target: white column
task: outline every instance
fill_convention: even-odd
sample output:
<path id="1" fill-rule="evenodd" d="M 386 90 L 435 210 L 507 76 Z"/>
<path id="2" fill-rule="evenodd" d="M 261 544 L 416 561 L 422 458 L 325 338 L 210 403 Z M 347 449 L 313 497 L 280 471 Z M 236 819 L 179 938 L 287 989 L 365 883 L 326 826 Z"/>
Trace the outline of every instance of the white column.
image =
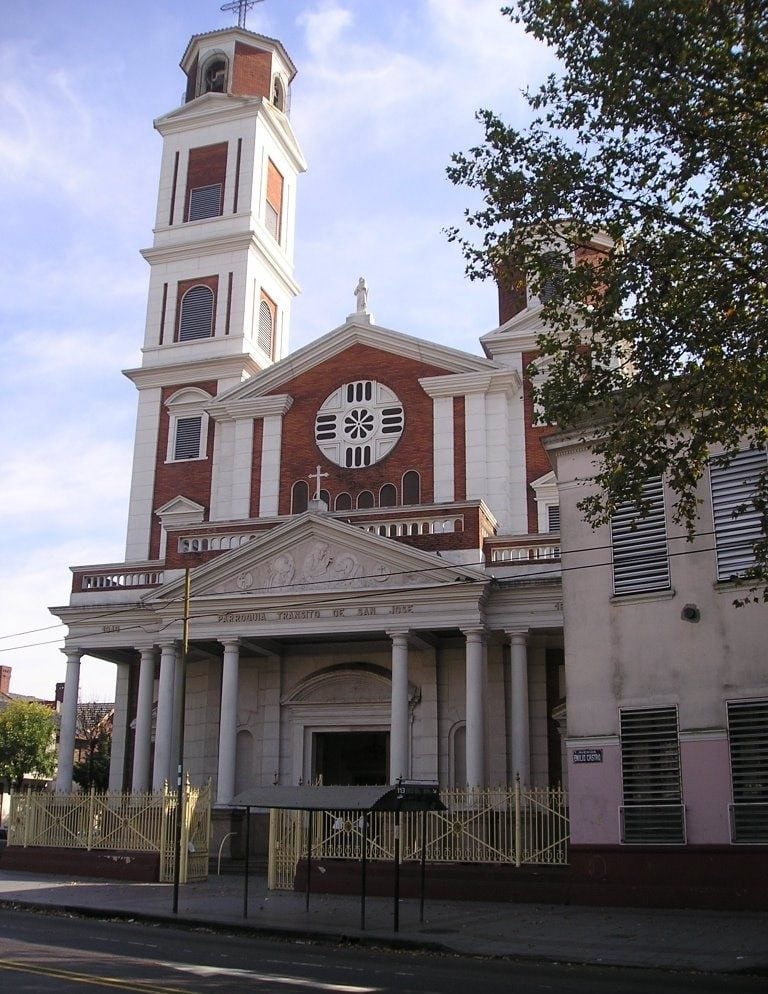
<path id="1" fill-rule="evenodd" d="M 392 642 L 390 751 L 390 783 L 395 784 L 399 778 L 407 779 L 409 774 L 409 753 L 408 742 L 409 734 L 408 695 L 408 636 L 404 633 L 389 634 Z"/>
<path id="2" fill-rule="evenodd" d="M 173 736 L 173 700 L 177 650 L 175 642 L 161 644 L 161 656 L 155 740 L 155 749 L 153 775 L 153 790 L 161 790 L 166 780 L 172 788 L 176 785 L 171 772 L 171 756 Z"/>
<path id="3" fill-rule="evenodd" d="M 151 726 L 156 656 L 155 647 L 141 647 L 140 652 L 140 663 L 134 743 L 132 779 L 132 791 L 137 792 L 144 792 L 149 789 L 150 781 Z"/>
<path id="4" fill-rule="evenodd" d="M 259 517 L 277 516 L 279 499 L 281 444 L 283 419 L 282 414 L 271 414 L 263 417 L 263 434 L 262 443 Z"/>
<path id="5" fill-rule="evenodd" d="M 64 649 L 67 660 L 64 695 L 60 718 L 60 731 L 56 791 L 71 793 L 73 769 L 80 670 L 80 662 L 82 653 L 80 649 Z"/>
<path id="6" fill-rule="evenodd" d="M 116 664 L 115 701 L 109 771 L 108 788 L 109 792 L 119 792 L 124 789 L 125 765 L 127 750 L 128 728 L 128 709 L 130 697 L 130 688 L 131 666 L 126 661 Z"/>
<path id="7" fill-rule="evenodd" d="M 217 804 L 231 804 L 235 791 L 235 780 L 239 659 L 240 640 L 234 639 L 221 640 L 224 650 L 221 698 L 217 787 Z"/>
<path id="8" fill-rule="evenodd" d="M 528 634 L 524 631 L 509 631 L 508 634 L 510 641 L 511 671 L 510 677 L 511 693 L 511 722 L 512 772 L 513 777 L 519 775 L 521 783 L 527 786 L 530 782 L 530 749 L 527 647 Z"/>
<path id="9" fill-rule="evenodd" d="M 453 396 L 438 396 L 433 399 L 434 472 L 434 502 L 453 502 L 455 498 L 455 477 L 454 400 Z"/>
<path id="10" fill-rule="evenodd" d="M 464 631 L 466 642 L 466 763 L 467 783 L 469 787 L 485 786 L 485 709 L 484 705 L 485 671 L 484 633 L 482 629 Z"/>

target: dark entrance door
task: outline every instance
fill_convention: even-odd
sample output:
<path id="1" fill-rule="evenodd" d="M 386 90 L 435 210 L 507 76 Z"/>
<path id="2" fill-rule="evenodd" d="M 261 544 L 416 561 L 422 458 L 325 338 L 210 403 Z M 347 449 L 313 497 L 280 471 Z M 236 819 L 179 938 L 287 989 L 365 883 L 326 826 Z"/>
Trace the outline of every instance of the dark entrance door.
<path id="1" fill-rule="evenodd" d="M 389 733 L 382 731 L 367 732 L 317 732 L 314 737 L 315 761 L 315 777 L 322 777 L 323 785 L 354 786 L 383 785 L 388 784 L 388 757 Z"/>

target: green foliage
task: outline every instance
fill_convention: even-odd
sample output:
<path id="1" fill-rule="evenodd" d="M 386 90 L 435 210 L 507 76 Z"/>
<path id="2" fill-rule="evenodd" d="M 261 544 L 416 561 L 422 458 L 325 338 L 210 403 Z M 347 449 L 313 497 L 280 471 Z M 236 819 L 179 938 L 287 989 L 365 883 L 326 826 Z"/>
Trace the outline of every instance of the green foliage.
<path id="1" fill-rule="evenodd" d="M 0 715 L 0 777 L 7 778 L 15 789 L 20 789 L 24 776 L 29 775 L 45 778 L 53 776 L 56 767 L 55 746 L 55 729 L 54 712 L 41 703 L 17 700 L 11 702 Z"/>
<path id="2" fill-rule="evenodd" d="M 448 234 L 462 245 L 470 277 L 496 276 L 518 266 L 536 293 L 546 284 L 554 251 L 567 263 L 602 232 L 610 249 L 587 264 L 565 266 L 561 290 L 542 309 L 547 329 L 539 342 L 549 376 L 538 397 L 550 422 L 571 429 L 589 420 L 601 458 L 595 475 L 601 490 L 581 505 L 591 523 L 605 522 L 621 499 L 636 498 L 647 475 L 665 473 L 677 496 L 673 514 L 693 532 L 697 508 L 696 489 L 713 445 L 728 453 L 766 442 L 768 267 L 768 14 L 764 0 L 520 0 L 503 12 L 555 49 L 564 70 L 527 95 L 533 118 L 525 129 L 509 127 L 489 110 L 479 113 L 486 137 L 480 146 L 455 156 L 448 172 L 453 182 L 481 190 L 483 207 L 466 213 L 466 226 Z M 764 583 L 767 577 L 764 542 L 756 549 L 761 561 L 751 580 Z M 759 511 L 768 492 L 765 479 Z"/>
<path id="3" fill-rule="evenodd" d="M 111 746 L 111 706 L 96 702 L 86 702 L 78 705 L 76 720 L 76 747 L 79 758 L 73 765 L 73 781 L 84 790 L 106 791 L 108 787 Z"/>

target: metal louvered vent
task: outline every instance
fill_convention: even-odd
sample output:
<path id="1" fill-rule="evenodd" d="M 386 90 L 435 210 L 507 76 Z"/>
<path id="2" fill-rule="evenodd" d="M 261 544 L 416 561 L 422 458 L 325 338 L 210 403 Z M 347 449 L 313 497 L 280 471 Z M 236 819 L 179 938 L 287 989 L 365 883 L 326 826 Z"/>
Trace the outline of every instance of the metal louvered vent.
<path id="1" fill-rule="evenodd" d="M 200 448 L 202 425 L 202 416 L 188 417 L 178 418 L 176 422 L 174 453 L 174 460 L 195 459 L 200 458 Z"/>
<path id="2" fill-rule="evenodd" d="M 710 476 L 717 557 L 717 580 L 726 580 L 743 573 L 754 564 L 754 542 L 762 537 L 760 513 L 753 507 L 752 500 L 757 492 L 758 477 L 766 468 L 766 451 L 761 449 L 740 451 L 726 466 L 722 461 L 713 460 L 710 465 Z"/>
<path id="3" fill-rule="evenodd" d="M 648 513 L 643 517 L 633 501 L 622 502 L 611 520 L 614 592 L 617 596 L 642 592 L 670 589 L 670 580 L 663 486 L 661 476 L 649 480 L 643 485 L 642 498 Z"/>
<path id="4" fill-rule="evenodd" d="M 179 341 L 187 341 L 212 337 L 214 295 L 212 290 L 203 284 L 191 288 L 184 294 L 181 304 L 181 312 L 179 328 Z"/>
<path id="5" fill-rule="evenodd" d="M 222 214 L 222 183 L 218 183 L 192 189 L 190 193 L 188 220 L 191 221 L 218 216 Z"/>
<path id="6" fill-rule="evenodd" d="M 622 842 L 627 843 L 647 843 L 672 844 L 685 842 L 684 809 L 682 799 L 677 711 L 674 706 L 661 708 L 621 709 L 620 716 L 623 804 L 621 809 L 622 829 Z"/>
<path id="7" fill-rule="evenodd" d="M 560 510 L 559 505 L 551 505 L 547 507 L 548 525 L 548 532 L 560 532 Z"/>
<path id="8" fill-rule="evenodd" d="M 268 303 L 264 300 L 262 300 L 259 307 L 259 314 L 257 343 L 260 349 L 267 355 L 271 357 L 273 344 L 273 318 L 271 309 Z"/>
<path id="9" fill-rule="evenodd" d="M 768 699 L 747 701 L 728 702 L 728 727 L 733 803 L 731 807 L 732 842 L 738 843 L 768 843 Z"/>

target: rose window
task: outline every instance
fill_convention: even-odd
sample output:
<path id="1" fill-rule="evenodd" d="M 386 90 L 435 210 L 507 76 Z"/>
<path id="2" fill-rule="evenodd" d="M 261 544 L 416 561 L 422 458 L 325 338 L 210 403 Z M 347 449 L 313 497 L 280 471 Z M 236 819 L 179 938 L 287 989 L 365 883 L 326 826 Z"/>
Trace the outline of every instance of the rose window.
<path id="1" fill-rule="evenodd" d="M 404 429 L 404 410 L 398 398 L 391 389 L 375 381 L 357 381 L 342 385 L 326 399 L 316 415 L 315 437 L 318 447 L 324 456 L 337 465 L 346 468 L 365 467 L 376 463 L 389 453 L 397 443 Z"/>

